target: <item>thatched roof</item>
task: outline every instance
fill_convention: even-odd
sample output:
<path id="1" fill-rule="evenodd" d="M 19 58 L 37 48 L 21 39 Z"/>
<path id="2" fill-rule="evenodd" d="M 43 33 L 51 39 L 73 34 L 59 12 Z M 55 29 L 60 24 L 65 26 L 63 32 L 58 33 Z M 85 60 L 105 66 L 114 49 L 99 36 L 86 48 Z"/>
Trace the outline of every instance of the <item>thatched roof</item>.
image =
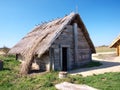
<path id="1" fill-rule="evenodd" d="M 110 46 L 112 49 L 114 47 L 115 49 L 118 45 L 119 44 L 120 46 L 120 34 L 118 37 L 114 39 Z"/>
<path id="2" fill-rule="evenodd" d="M 81 19 L 79 15 L 80 14 L 72 13 L 71 14 L 66 16 L 62 18 L 57 19 L 47 23 L 45 23 L 41 25 L 37 26 L 21 40 L 11 49 L 9 53 L 12 54 L 19 54 L 24 55 L 29 52 L 30 49 L 32 48 L 33 50 L 32 53 L 33 51 L 35 55 L 36 54 L 40 57 L 41 55 L 45 53 L 46 49 L 47 51 L 51 45 L 54 41 L 60 34 L 67 24 L 71 24 L 74 20 L 77 21 L 78 25 L 82 28 L 83 33 L 91 48 L 93 54 L 94 52 L 95 54 L 95 49 L 93 44 L 90 38 L 86 28 Z M 32 47 L 34 47 L 34 50 L 33 48 Z"/>

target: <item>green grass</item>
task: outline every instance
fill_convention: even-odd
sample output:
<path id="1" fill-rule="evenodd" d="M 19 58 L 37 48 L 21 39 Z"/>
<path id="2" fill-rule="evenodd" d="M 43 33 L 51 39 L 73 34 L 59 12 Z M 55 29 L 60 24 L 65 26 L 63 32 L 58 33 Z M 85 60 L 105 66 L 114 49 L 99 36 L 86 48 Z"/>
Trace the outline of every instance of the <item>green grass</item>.
<path id="1" fill-rule="evenodd" d="M 1 58 L 4 62 L 4 68 L 1 72 L 0 70 L 0 90 L 56 90 L 54 86 L 54 85 L 65 81 L 78 84 L 86 84 L 93 87 L 103 90 L 120 90 L 120 73 L 108 73 L 97 75 L 87 77 L 83 77 L 80 75 L 73 76 L 69 75 L 68 76 L 67 78 L 63 79 L 59 79 L 58 76 L 58 72 L 52 72 L 41 74 L 34 74 L 23 76 L 22 77 L 19 73 L 20 66 L 19 68 L 20 63 L 19 62 L 15 60 L 14 56 L 9 56 L 3 57 L 5 56 L 0 56 L 0 60 Z"/>
<path id="2" fill-rule="evenodd" d="M 96 51 L 97 53 L 102 52 L 114 52 L 115 50 L 115 48 L 110 48 L 107 46 L 98 46 L 100 47 L 96 47 Z"/>

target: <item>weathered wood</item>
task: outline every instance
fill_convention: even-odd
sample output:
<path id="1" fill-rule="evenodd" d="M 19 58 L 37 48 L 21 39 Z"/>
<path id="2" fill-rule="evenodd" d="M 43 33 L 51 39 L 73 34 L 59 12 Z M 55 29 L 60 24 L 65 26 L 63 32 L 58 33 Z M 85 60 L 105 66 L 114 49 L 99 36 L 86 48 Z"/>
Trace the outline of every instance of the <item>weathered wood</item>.
<path id="1" fill-rule="evenodd" d="M 75 59 L 75 64 L 78 59 L 78 49 L 77 51 L 78 47 L 78 32 L 77 27 L 77 23 L 74 23 L 74 47 Z"/>
<path id="2" fill-rule="evenodd" d="M 72 69 L 77 63 L 81 63 L 78 59 L 78 46 L 81 50 L 81 48 L 86 48 L 92 50 L 92 53 L 95 53 L 95 49 L 93 44 L 85 27 L 79 15 L 74 13 L 71 13 L 71 14 L 64 17 L 65 18 L 56 19 L 50 22 L 37 26 L 34 30 L 29 33 L 16 45 L 11 49 L 9 53 L 13 54 L 17 54 L 18 53 L 23 57 L 22 60 L 24 60 L 24 64 L 23 62 L 22 65 L 20 73 L 22 74 L 26 74 L 30 71 L 34 56 L 37 54 L 37 57 L 40 58 L 41 66 L 42 69 L 46 68 L 46 70 L 48 70 L 52 67 L 50 66 L 54 67 L 55 70 L 60 70 L 61 65 L 60 58 L 60 50 L 59 45 L 69 45 L 70 47 L 68 52 L 70 53 L 68 62 L 70 66 L 69 68 Z M 55 49 L 54 50 L 53 52 L 50 51 L 49 55 L 45 55 L 47 56 L 45 57 L 42 56 L 48 51 L 51 46 Z M 81 29 L 77 30 L 79 26 Z M 87 55 L 84 55 L 84 57 L 87 57 Z M 50 58 L 51 61 L 50 62 L 48 58 Z M 82 42 L 80 43 L 78 45 L 78 42 Z M 87 51 L 83 51 L 83 53 L 85 52 Z M 78 26 L 77 25 L 78 23 Z M 79 32 L 81 33 L 78 33 Z M 74 62 L 75 61 L 77 62 Z"/>
<path id="3" fill-rule="evenodd" d="M 114 39 L 110 46 L 110 48 L 116 48 L 117 57 L 118 56 L 120 56 L 120 34 L 118 37 Z"/>
<path id="4" fill-rule="evenodd" d="M 118 51 L 119 53 L 118 54 L 120 57 L 120 45 L 117 47 L 119 48 Z"/>
<path id="5" fill-rule="evenodd" d="M 118 56 L 120 56 L 120 46 L 119 44 L 116 48 L 117 57 Z"/>
<path id="6" fill-rule="evenodd" d="M 52 48 L 50 46 L 49 50 L 50 62 L 50 71 L 52 71 Z"/>
<path id="7" fill-rule="evenodd" d="M 50 61 L 50 71 L 54 70 L 54 58 L 55 60 L 54 55 L 54 48 L 50 47 L 49 51 Z"/>

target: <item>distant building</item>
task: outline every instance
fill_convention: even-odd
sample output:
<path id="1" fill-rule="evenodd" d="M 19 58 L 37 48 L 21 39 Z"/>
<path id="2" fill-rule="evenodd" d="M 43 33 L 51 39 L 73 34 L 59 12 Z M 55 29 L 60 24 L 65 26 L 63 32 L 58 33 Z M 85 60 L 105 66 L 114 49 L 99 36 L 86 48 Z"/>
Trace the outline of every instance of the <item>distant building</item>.
<path id="1" fill-rule="evenodd" d="M 113 41 L 110 46 L 112 48 L 116 48 L 117 55 L 120 56 L 120 35 L 114 40 Z"/>
<path id="2" fill-rule="evenodd" d="M 93 44 L 91 40 L 87 30 L 79 15 L 80 14 L 72 13 L 71 14 L 62 18 L 56 19 L 52 21 L 47 23 L 43 23 L 43 24 L 38 26 L 35 28 L 29 33 L 19 42 L 11 49 L 9 53 L 14 54 L 16 54 L 18 58 L 23 60 L 23 61 L 27 63 L 31 62 L 32 60 L 32 63 L 38 65 L 40 70 L 48 71 L 53 70 L 68 71 L 72 69 L 80 67 L 86 64 L 91 61 L 91 54 L 96 52 Z M 28 57 L 30 57 L 29 59 L 30 61 L 28 62 Z M 25 65 L 23 66 L 24 68 L 25 66 Z M 25 64 L 27 65 L 29 64 Z"/>

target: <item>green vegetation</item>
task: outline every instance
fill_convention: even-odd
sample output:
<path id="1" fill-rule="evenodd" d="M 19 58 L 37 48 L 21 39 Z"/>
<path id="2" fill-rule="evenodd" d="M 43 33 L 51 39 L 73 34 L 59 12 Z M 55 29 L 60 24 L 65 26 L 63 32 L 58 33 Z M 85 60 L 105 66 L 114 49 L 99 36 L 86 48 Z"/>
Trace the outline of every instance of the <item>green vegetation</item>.
<path id="1" fill-rule="evenodd" d="M 107 46 L 103 46 L 105 45 L 97 47 L 96 46 L 96 51 L 97 53 L 102 52 L 114 52 L 115 50 L 115 48 L 110 48 Z"/>
<path id="2" fill-rule="evenodd" d="M 120 90 L 120 73 L 106 73 L 104 74 L 97 75 L 91 76 L 90 76 L 83 78 L 84 77 L 80 78 L 79 78 L 78 74 L 77 76 L 73 76 L 73 78 L 76 78 L 74 80 L 78 81 L 75 83 L 80 83 L 89 85 L 90 86 L 94 87 L 101 90 Z"/>
<path id="3" fill-rule="evenodd" d="M 19 73 L 20 64 L 19 62 L 15 60 L 14 56 L 0 56 L 0 60 L 1 58 L 4 62 L 4 68 L 1 72 L 0 70 L 0 90 L 56 90 L 54 86 L 55 84 L 66 81 L 68 82 L 80 84 L 86 84 L 93 87 L 103 90 L 119 90 L 120 88 L 120 73 L 106 73 L 104 74 L 91 76 L 87 77 L 83 77 L 80 75 L 79 74 L 75 76 L 68 75 L 68 77 L 64 79 L 59 79 L 58 76 L 58 72 L 53 72 L 45 73 L 39 74 L 41 73 L 26 75 L 28 76 L 21 76 Z"/>

